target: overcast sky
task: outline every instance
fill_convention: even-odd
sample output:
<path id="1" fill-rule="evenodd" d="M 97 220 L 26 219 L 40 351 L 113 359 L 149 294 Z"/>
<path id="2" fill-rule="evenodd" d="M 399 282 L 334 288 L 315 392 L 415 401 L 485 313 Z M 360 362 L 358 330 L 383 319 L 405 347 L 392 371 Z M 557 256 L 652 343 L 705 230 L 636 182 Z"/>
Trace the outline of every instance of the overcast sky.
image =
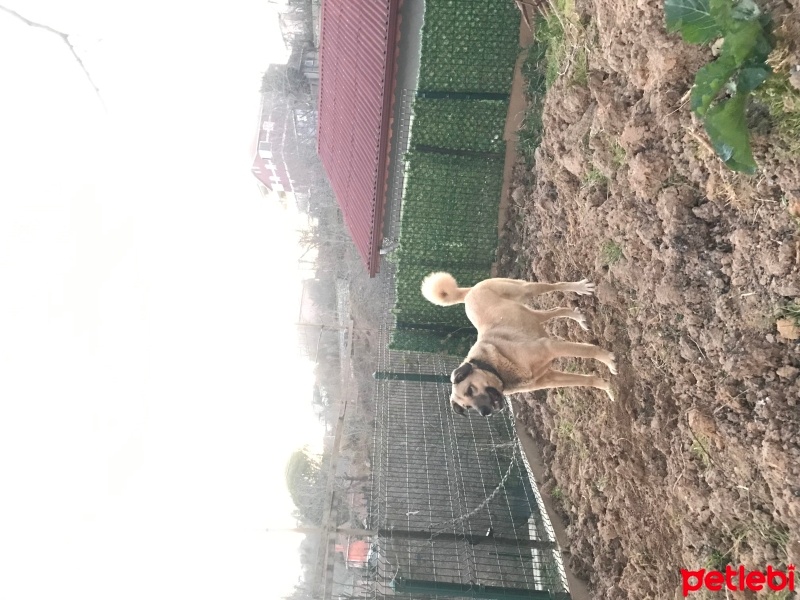
<path id="1" fill-rule="evenodd" d="M 269 63 L 285 59 L 267 0 L 236 0 L 216 5 L 185 1 L 9 0 L 0 3 L 69 34 L 104 96 L 107 113 L 61 39 L 0 13 L 0 286 L 0 487 L 0 598 L 7 599 L 278 598 L 290 589 L 298 573 L 297 536 L 265 533 L 264 528 L 293 525 L 282 473 L 289 452 L 320 433 L 310 412 L 310 367 L 296 357 L 294 324 L 299 300 L 294 239 L 278 206 L 259 194 L 250 171 L 250 146 L 257 124 L 259 77 Z"/>

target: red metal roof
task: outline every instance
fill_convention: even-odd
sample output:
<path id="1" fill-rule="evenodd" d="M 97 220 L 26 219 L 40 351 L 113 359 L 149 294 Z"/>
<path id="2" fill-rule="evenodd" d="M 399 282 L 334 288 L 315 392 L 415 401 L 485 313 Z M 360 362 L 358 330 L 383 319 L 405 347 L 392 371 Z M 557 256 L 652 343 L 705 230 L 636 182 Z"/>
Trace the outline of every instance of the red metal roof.
<path id="1" fill-rule="evenodd" d="M 377 272 L 388 177 L 388 156 L 391 133 L 391 115 L 393 104 L 400 0 L 324 0 L 322 10 L 320 61 L 318 151 L 343 214 L 345 223 L 371 276 Z"/>

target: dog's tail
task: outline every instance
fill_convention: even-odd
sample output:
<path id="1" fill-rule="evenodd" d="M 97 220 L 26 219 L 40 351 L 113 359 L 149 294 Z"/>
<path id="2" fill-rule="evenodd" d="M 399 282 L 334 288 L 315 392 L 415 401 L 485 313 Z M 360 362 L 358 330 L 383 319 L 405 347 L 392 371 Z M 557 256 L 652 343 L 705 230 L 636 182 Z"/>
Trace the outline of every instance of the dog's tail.
<path id="1" fill-rule="evenodd" d="M 444 272 L 436 272 L 430 274 L 424 278 L 421 287 L 422 294 L 426 299 L 434 304 L 441 306 L 449 306 L 464 302 L 466 296 L 471 288 L 459 288 L 454 277 L 448 273 Z"/>

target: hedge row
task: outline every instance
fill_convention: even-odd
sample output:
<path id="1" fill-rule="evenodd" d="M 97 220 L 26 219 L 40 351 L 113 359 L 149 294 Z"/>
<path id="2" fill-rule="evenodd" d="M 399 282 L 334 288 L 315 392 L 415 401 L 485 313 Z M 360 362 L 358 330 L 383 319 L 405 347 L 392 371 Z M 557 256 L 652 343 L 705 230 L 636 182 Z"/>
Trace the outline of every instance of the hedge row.
<path id="1" fill-rule="evenodd" d="M 477 336 L 462 306 L 438 307 L 426 301 L 419 292 L 422 279 L 432 271 L 446 270 L 454 275 L 461 286 L 470 286 L 489 276 L 497 247 L 497 224 L 505 154 L 504 130 L 510 89 L 517 54 L 520 17 L 513 0 L 426 0 L 425 20 L 422 32 L 421 67 L 411 133 L 410 151 L 406 156 L 406 185 L 402 201 L 399 249 L 393 259 L 397 262 L 395 324 L 391 345 L 392 349 L 442 353 L 463 357 Z"/>
<path id="2" fill-rule="evenodd" d="M 438 307 L 425 300 L 420 293 L 420 285 L 423 278 L 432 271 L 446 270 L 455 276 L 460 285 L 470 286 L 487 277 L 496 255 L 497 241 L 497 223 L 503 171 L 503 155 L 490 158 L 412 151 L 408 158 L 406 192 L 403 199 L 400 235 L 400 248 L 397 253 L 396 298 L 394 314 L 398 324 L 391 345 L 393 349 L 445 353 L 459 356 L 474 342 L 475 332 L 462 307 Z"/>
<path id="3" fill-rule="evenodd" d="M 509 102 L 501 100 L 443 99 L 417 98 L 414 104 L 414 120 L 411 144 L 418 146 L 426 146 L 479 152 L 500 153 L 506 151 L 503 136 Z"/>
<path id="4" fill-rule="evenodd" d="M 458 92 L 481 92 L 509 94 L 518 47 L 520 15 L 513 1 L 505 0 L 426 0 L 425 18 L 422 33 L 422 41 L 419 89 Z"/>

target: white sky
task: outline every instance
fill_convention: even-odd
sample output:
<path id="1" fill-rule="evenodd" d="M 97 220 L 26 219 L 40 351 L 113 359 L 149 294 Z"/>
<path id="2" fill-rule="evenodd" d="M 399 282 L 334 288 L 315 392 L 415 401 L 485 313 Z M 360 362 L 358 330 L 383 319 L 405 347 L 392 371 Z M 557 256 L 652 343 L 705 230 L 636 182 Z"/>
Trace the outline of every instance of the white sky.
<path id="1" fill-rule="evenodd" d="M 107 115 L 65 45 L 54 35 L 28 27 L 0 11 L 0 365 L 0 599 L 277 598 L 289 591 L 298 574 L 297 536 L 264 532 L 266 527 L 293 526 L 283 479 L 284 462 L 293 449 L 320 435 L 310 409 L 311 369 L 295 357 L 298 292 L 294 239 L 278 206 L 260 196 L 250 171 L 250 146 L 257 123 L 259 77 L 269 62 L 283 59 L 274 17 L 266 0 L 237 0 L 213 4 L 183 1 L 6 0 L 6 6 L 69 33 L 102 92 L 108 108 Z"/>

